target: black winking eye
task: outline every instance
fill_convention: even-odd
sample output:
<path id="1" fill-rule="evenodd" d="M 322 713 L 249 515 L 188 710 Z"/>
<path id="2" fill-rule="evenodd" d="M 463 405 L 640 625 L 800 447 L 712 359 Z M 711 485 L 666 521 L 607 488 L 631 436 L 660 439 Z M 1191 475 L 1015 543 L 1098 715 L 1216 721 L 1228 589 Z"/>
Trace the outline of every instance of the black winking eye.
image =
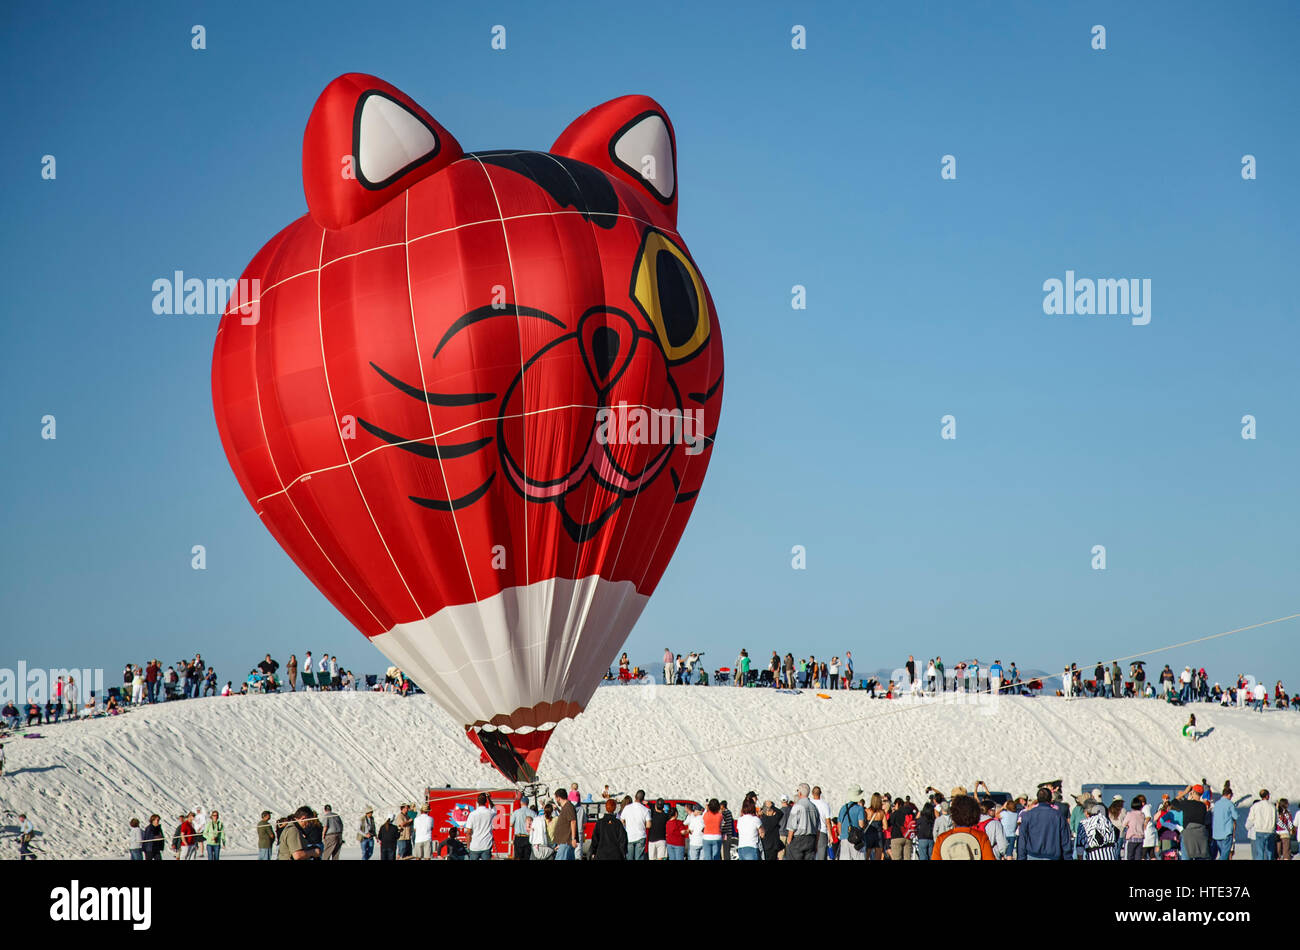
<path id="1" fill-rule="evenodd" d="M 646 320 L 653 325 L 658 343 L 670 364 L 680 363 L 691 358 L 701 351 L 710 334 L 710 320 L 705 287 L 693 264 L 682 249 L 668 235 L 649 227 L 644 234 L 631 279 L 629 294 Z"/>
<path id="2" fill-rule="evenodd" d="M 666 251 L 661 251 L 655 255 L 656 282 L 658 298 L 664 331 L 670 346 L 675 348 L 686 345 L 694 337 L 699 317 L 699 304 L 692 278 L 682 261 L 673 254 Z"/>

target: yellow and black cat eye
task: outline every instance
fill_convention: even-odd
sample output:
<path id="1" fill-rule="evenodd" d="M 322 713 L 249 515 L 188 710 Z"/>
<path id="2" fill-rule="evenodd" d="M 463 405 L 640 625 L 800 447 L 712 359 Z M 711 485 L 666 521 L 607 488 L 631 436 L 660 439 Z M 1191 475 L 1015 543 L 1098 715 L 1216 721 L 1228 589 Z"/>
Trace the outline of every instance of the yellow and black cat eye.
<path id="1" fill-rule="evenodd" d="M 707 299 L 702 280 L 685 252 L 663 233 L 652 228 L 646 231 L 632 276 L 631 295 L 641 311 L 654 327 L 669 362 L 679 362 L 693 356 L 709 338 L 710 326 Z"/>

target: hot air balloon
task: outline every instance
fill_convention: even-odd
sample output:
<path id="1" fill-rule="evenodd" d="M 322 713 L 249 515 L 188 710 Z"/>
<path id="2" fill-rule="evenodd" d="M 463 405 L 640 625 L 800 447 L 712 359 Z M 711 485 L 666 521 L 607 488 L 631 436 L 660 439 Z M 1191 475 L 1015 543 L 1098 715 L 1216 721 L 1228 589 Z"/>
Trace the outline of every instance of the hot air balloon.
<path id="1" fill-rule="evenodd" d="M 395 87 L 370 75 L 346 74 L 326 86 L 307 121 L 302 172 L 309 213 L 284 228 L 252 258 L 216 334 L 212 387 L 218 431 L 240 486 L 269 531 L 309 579 L 376 647 L 463 725 L 484 756 L 512 781 L 532 780 L 555 724 L 582 712 L 665 571 L 690 515 L 710 460 L 722 396 L 723 353 L 714 306 L 699 270 L 677 230 L 677 156 L 673 125 L 655 100 L 635 94 L 603 103 L 572 122 L 549 150 L 468 151 L 422 107 Z"/>

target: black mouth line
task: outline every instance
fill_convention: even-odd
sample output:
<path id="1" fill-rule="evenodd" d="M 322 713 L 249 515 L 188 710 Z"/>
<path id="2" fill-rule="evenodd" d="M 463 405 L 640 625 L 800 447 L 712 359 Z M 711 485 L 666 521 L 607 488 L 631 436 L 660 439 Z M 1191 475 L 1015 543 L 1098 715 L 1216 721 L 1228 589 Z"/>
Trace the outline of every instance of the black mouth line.
<path id="1" fill-rule="evenodd" d="M 427 404 L 442 407 L 459 407 L 479 404 L 496 398 L 496 393 L 462 393 L 444 394 L 428 392 L 406 383 L 388 373 L 372 361 L 369 365 L 384 379 L 401 392 Z"/>
<path id="2" fill-rule="evenodd" d="M 492 472 L 482 484 L 470 492 L 458 498 L 448 500 L 432 499 L 415 496 L 408 496 L 409 500 L 423 507 L 438 511 L 449 512 L 457 511 L 472 505 L 485 495 L 494 480 L 496 472 Z"/>
<path id="3" fill-rule="evenodd" d="M 584 543 L 594 537 L 609 519 L 621 506 L 623 499 L 619 498 L 607 507 L 605 511 L 592 521 L 584 523 L 576 521 L 567 511 L 560 498 L 555 503 L 557 509 L 561 516 L 563 526 L 566 532 L 575 543 Z"/>
<path id="4" fill-rule="evenodd" d="M 468 442 L 438 445 L 434 445 L 421 441 L 408 439 L 387 431 L 358 417 L 358 422 L 367 432 L 385 442 L 425 458 L 438 460 L 459 458 L 473 454 L 493 442 L 493 437 L 489 436 Z"/>

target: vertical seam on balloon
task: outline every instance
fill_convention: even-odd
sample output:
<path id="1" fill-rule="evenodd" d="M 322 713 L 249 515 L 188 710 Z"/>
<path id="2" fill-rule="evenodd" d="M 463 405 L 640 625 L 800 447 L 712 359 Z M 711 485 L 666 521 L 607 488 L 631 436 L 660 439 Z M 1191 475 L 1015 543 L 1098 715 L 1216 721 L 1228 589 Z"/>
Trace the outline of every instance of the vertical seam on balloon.
<path id="1" fill-rule="evenodd" d="M 561 698 L 569 698 L 570 687 L 570 672 L 578 650 L 581 633 L 590 610 L 600 578 L 600 572 L 597 567 L 595 574 L 597 579 L 586 592 L 586 599 L 583 605 L 580 618 L 574 616 L 572 592 L 566 618 L 566 629 L 570 623 L 575 634 L 570 645 L 569 653 L 564 662 L 563 674 L 556 686 Z M 601 303 L 605 304 L 605 277 L 595 233 L 595 226 L 589 213 L 583 215 L 587 223 L 593 246 L 597 251 L 595 258 L 600 266 L 600 281 Z M 575 553 L 571 570 L 576 590 L 579 584 L 578 570 L 583 554 L 583 543 L 574 543 Z M 584 495 L 581 519 L 585 522 L 588 514 L 587 507 L 598 487 L 592 479 Z M 549 153 L 543 153 L 558 166 L 573 184 L 577 194 L 582 194 L 577 183 L 569 169 L 553 155 Z M 559 245 L 559 232 L 554 223 L 555 213 L 549 215 Z M 552 607 L 555 587 L 551 587 Z M 584 342 L 579 339 L 578 343 L 580 350 Z M 576 322 L 574 327 L 575 333 L 578 328 Z"/>
<path id="2" fill-rule="evenodd" d="M 527 441 L 527 381 L 525 377 L 525 362 L 523 353 L 522 324 L 518 310 L 517 290 L 513 266 L 513 262 L 504 214 L 490 173 L 484 163 L 476 158 L 480 170 L 489 187 L 497 210 L 499 224 L 506 253 L 510 284 L 510 299 L 515 304 L 516 336 L 520 359 L 520 383 L 521 405 L 524 410 L 521 414 L 521 435 L 522 457 L 527 465 L 528 454 Z M 521 500 L 523 517 L 524 559 L 525 569 L 522 586 L 526 589 L 530 582 L 530 565 L 528 499 L 524 496 Z M 498 697 L 505 691 L 499 675 L 494 675 Z M 480 686 L 486 688 L 488 684 L 480 677 Z"/>
<path id="3" fill-rule="evenodd" d="M 254 338 L 252 352 L 255 398 L 263 444 L 277 481 L 281 485 L 281 490 L 306 532 L 327 562 L 343 582 L 348 589 L 381 629 L 386 625 L 380 619 L 337 567 L 316 538 L 289 493 L 279 472 L 266 430 L 260 393 L 260 380 L 257 370 L 257 330 L 254 330 Z M 263 324 L 260 320 L 256 326 L 260 328 Z M 263 511 L 258 511 L 259 517 L 263 516 Z"/>
<path id="4" fill-rule="evenodd" d="M 323 258 L 324 245 L 327 231 L 322 229 L 318 263 L 316 295 L 316 305 L 318 320 L 318 337 L 321 349 L 322 369 L 327 395 L 330 401 L 332 426 L 338 434 L 341 449 L 363 505 L 399 579 L 407 591 L 417 611 L 421 617 L 425 616 L 424 612 L 406 580 L 381 531 L 373 514 L 352 464 L 343 435 L 338 426 L 338 416 L 330 382 L 323 337 L 323 318 L 320 262 Z"/>
<path id="5" fill-rule="evenodd" d="M 506 252 L 510 281 L 510 295 L 516 307 L 516 336 L 520 357 L 520 383 L 521 405 L 525 407 L 521 415 L 522 455 L 526 463 L 528 457 L 527 440 L 527 381 L 524 374 L 525 364 L 523 353 L 522 326 L 517 309 L 518 304 L 514 271 L 509 239 L 505 225 L 505 219 L 494 184 L 485 164 L 475 156 L 474 157 L 487 182 L 497 209 L 499 223 Z M 530 582 L 528 518 L 528 500 L 523 498 L 524 552 L 525 568 L 523 580 L 526 587 Z"/>
<path id="6" fill-rule="evenodd" d="M 422 354 L 418 340 L 418 331 L 411 278 L 409 250 L 409 203 L 410 189 L 404 191 L 404 243 L 405 271 L 414 343 L 422 390 L 428 392 Z M 473 599 L 478 600 L 477 594 L 462 535 L 460 531 L 456 512 L 454 506 L 450 512 L 467 573 Z M 437 432 L 432 413 L 432 404 L 426 400 L 426 407 L 434 448 L 437 449 Z M 448 498 L 452 497 L 445 470 L 445 462 L 439 453 L 437 460 Z"/>

